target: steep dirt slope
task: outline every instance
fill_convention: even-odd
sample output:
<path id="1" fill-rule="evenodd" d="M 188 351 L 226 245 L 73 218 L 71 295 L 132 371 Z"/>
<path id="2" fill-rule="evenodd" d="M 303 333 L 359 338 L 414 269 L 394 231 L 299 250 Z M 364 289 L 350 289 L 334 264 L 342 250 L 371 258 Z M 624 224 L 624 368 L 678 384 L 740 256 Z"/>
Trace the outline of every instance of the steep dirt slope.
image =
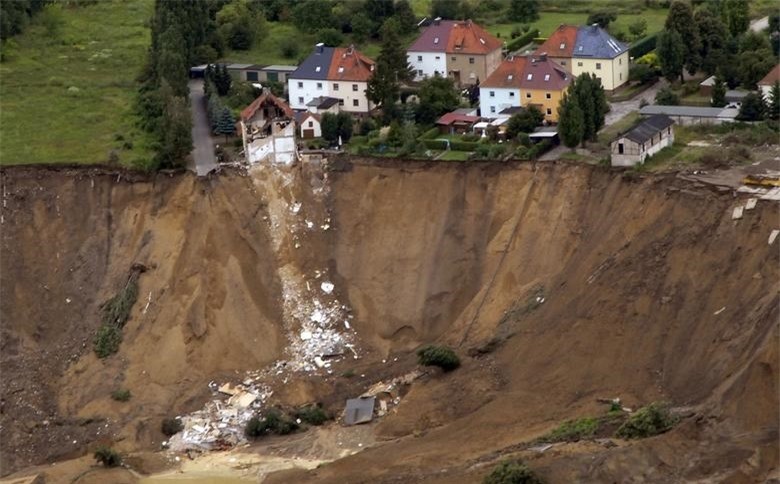
<path id="1" fill-rule="evenodd" d="M 339 223 L 334 251 L 338 272 L 346 283 L 360 322 L 370 317 L 378 344 L 391 348 L 437 338 L 467 351 L 496 336 L 514 335 L 490 358 L 468 359 L 463 371 L 414 388 L 398 412 L 379 427 L 386 437 L 417 435 L 359 454 L 312 473 L 316 481 L 357 482 L 375 478 L 472 482 L 483 470 L 479 465 L 486 455 L 540 435 L 566 419 L 603 412 L 595 398 L 620 396 L 630 408 L 659 399 L 694 408 L 696 416 L 668 435 L 625 448 L 598 451 L 582 457 L 542 458 L 539 470 L 553 482 L 612 481 L 662 482 L 722 478 L 736 482 L 758 482 L 777 473 L 778 406 L 777 399 L 778 252 L 766 240 L 778 221 L 777 206 L 762 202 L 741 221 L 731 221 L 732 197 L 665 178 L 650 178 L 635 182 L 618 174 L 586 167 L 542 165 L 500 169 L 494 166 L 408 165 L 402 168 L 361 165 L 335 179 L 334 214 Z M 540 290 L 546 300 L 538 309 L 525 313 L 526 300 Z"/>
<path id="2" fill-rule="evenodd" d="M 197 409 L 209 398 L 208 381 L 259 368 L 284 355 L 287 306 L 283 305 L 287 276 L 328 269 L 339 298 L 353 308 L 363 358 L 357 364 L 392 373 L 393 366 L 378 361 L 398 355 L 400 372 L 414 358 L 407 353 L 422 342 L 443 341 L 457 348 L 465 365 L 454 373 L 415 381 L 396 412 L 376 425 L 381 445 L 309 472 L 283 472 L 271 482 L 475 482 L 502 456 L 521 453 L 549 482 L 761 482 L 778 474 L 778 252 L 766 239 L 778 222 L 777 206 L 762 202 L 739 221 L 731 221 L 732 195 L 666 177 L 639 179 L 599 168 L 568 165 L 437 164 L 358 161 L 326 176 L 307 166 L 278 177 L 264 169 L 202 181 L 183 175 L 138 179 L 85 171 L 4 170 L 0 312 L 2 316 L 2 471 L 79 455 L 102 436 L 121 449 L 157 448 L 161 417 Z M 562 445 L 542 454 L 520 451 L 523 443 L 545 433 L 565 419 L 604 412 L 594 399 L 617 396 L 630 408 L 661 399 L 689 409 L 690 416 L 668 435 L 610 448 L 587 443 Z M 99 361 L 90 349 L 99 322 L 99 305 L 117 292 L 134 262 L 148 266 L 119 354 Z M 313 385 L 301 396 L 299 380 L 280 398 L 341 400 L 337 386 Z M 301 201 L 300 215 L 330 229 L 291 232 L 282 215 Z M 134 392 L 130 405 L 111 401 L 109 394 L 120 386 Z"/>

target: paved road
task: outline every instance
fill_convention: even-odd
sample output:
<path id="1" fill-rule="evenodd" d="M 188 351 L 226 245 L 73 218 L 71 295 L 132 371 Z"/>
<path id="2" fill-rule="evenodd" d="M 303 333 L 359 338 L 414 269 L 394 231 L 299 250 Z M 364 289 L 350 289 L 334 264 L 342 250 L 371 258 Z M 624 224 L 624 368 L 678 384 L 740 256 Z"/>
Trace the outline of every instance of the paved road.
<path id="1" fill-rule="evenodd" d="M 761 32 L 766 29 L 769 25 L 769 17 L 767 16 L 762 18 L 754 20 L 750 24 L 750 30 L 757 32 Z"/>
<path id="2" fill-rule="evenodd" d="M 194 148 L 192 152 L 192 160 L 189 168 L 197 173 L 198 176 L 204 176 L 218 167 L 214 151 L 214 143 L 212 138 L 210 125 L 207 114 L 203 80 L 192 80 L 188 83 L 190 94 L 190 106 L 193 118 L 192 135 Z"/>
<path id="3" fill-rule="evenodd" d="M 630 100 L 621 102 L 610 103 L 611 111 L 605 116 L 605 127 L 610 126 L 621 119 L 630 112 L 639 110 L 639 106 L 642 99 L 646 100 L 650 104 L 654 104 L 655 95 L 661 87 L 667 85 L 667 80 L 661 79 L 652 86 Z"/>

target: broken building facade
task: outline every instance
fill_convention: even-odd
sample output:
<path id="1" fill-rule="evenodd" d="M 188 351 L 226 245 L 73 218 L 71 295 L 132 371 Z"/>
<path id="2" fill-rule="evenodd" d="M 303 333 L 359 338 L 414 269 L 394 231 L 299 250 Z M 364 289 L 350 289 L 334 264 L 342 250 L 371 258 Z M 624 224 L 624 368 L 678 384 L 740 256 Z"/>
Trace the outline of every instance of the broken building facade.
<path id="1" fill-rule="evenodd" d="M 241 112 L 240 129 L 242 135 L 244 152 L 247 160 L 250 164 L 260 163 L 283 164 L 289 165 L 295 162 L 298 158 L 296 142 L 296 125 L 293 111 L 287 103 L 273 95 L 270 91 L 264 89 L 261 95 Z"/>

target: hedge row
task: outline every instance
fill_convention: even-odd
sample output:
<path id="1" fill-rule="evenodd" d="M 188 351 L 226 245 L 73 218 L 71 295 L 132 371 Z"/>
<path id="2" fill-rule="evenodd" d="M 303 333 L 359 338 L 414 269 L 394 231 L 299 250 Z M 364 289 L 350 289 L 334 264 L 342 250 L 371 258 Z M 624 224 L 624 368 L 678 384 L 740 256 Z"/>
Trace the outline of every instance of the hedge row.
<path id="1" fill-rule="evenodd" d="M 451 143 L 451 149 L 457 151 L 464 151 L 471 152 L 476 150 L 479 145 L 478 142 L 460 141 L 456 141 L 452 140 Z"/>
<path id="2" fill-rule="evenodd" d="M 535 38 L 539 37 L 540 33 L 538 29 L 532 29 L 522 35 L 511 40 L 507 44 L 507 49 L 511 52 L 517 50 L 522 47 L 532 42 Z"/>
<path id="3" fill-rule="evenodd" d="M 447 146 L 447 140 L 424 139 L 420 140 L 427 149 L 436 150 L 446 150 Z"/>
<path id="4" fill-rule="evenodd" d="M 656 44 L 658 33 L 656 33 L 643 38 L 636 42 L 630 47 L 629 52 L 629 56 L 636 59 L 654 50 L 656 46 Z"/>
<path id="5" fill-rule="evenodd" d="M 433 139 L 437 137 L 440 133 L 439 129 L 436 127 L 434 127 L 430 129 L 421 134 L 418 138 L 418 139 L 422 140 L 429 139 Z"/>

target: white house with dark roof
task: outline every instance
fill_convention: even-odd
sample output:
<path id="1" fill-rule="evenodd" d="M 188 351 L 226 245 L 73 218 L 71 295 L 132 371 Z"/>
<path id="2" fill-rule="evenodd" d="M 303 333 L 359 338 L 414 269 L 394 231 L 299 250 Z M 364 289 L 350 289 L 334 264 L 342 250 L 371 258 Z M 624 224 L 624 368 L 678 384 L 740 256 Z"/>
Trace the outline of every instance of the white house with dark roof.
<path id="1" fill-rule="evenodd" d="M 654 155 L 664 148 L 672 145 L 674 141 L 673 119 L 663 114 L 656 114 L 644 120 L 628 131 L 616 138 L 611 144 L 611 166 L 631 166 L 644 163 L 647 158 Z"/>

